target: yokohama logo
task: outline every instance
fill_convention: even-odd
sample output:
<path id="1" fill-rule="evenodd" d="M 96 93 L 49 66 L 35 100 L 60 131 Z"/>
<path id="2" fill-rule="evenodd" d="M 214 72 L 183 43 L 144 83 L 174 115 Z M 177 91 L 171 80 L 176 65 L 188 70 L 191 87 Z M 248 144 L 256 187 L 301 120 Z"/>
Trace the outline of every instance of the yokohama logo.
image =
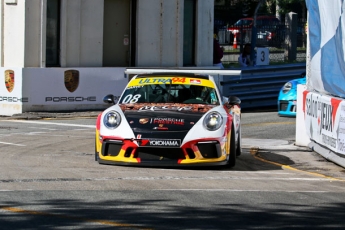
<path id="1" fill-rule="evenodd" d="M 150 146 L 163 146 L 178 147 L 180 146 L 180 144 L 178 140 L 152 140 L 149 142 Z"/>

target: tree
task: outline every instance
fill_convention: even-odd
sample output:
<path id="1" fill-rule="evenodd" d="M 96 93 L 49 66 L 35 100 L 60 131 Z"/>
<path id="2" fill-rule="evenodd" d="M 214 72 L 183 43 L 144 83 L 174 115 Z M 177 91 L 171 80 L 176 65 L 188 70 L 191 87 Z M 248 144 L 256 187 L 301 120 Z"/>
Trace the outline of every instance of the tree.
<path id="1" fill-rule="evenodd" d="M 285 14 L 290 12 L 296 10 L 296 5 L 300 7 L 301 11 L 301 17 L 305 22 L 306 18 L 306 5 L 305 0 L 268 0 L 271 1 L 276 1 L 277 8 L 276 6 L 276 8 L 279 14 Z M 298 13 L 297 11 L 296 13 Z"/>

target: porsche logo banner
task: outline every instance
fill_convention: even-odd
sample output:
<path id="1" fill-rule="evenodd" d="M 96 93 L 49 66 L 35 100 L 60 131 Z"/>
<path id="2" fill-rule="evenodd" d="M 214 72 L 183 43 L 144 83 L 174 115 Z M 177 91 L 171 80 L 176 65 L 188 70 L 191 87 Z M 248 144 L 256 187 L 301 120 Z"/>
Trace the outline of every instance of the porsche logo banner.
<path id="1" fill-rule="evenodd" d="M 6 89 L 9 91 L 7 92 L 12 92 L 14 88 L 15 80 L 14 71 L 12 70 L 6 70 L 5 73 L 5 81 Z"/>
<path id="2" fill-rule="evenodd" d="M 66 70 L 64 73 L 64 83 L 66 88 L 69 92 L 73 92 L 78 88 L 79 82 L 79 71 L 77 70 Z"/>

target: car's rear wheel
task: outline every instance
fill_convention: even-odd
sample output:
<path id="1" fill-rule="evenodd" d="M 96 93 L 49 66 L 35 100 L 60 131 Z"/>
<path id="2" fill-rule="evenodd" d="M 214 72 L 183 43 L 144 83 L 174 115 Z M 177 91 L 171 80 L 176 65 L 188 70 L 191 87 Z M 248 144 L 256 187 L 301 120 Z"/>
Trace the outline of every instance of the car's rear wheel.
<path id="1" fill-rule="evenodd" d="M 241 128 L 239 128 L 238 135 L 238 139 L 236 151 L 236 156 L 240 156 L 242 152 L 241 143 Z"/>
<path id="2" fill-rule="evenodd" d="M 95 161 L 98 161 L 98 155 L 97 148 L 97 144 L 95 140 Z"/>
<path id="3" fill-rule="evenodd" d="M 232 125 L 231 133 L 230 148 L 230 153 L 228 157 L 228 167 L 234 167 L 236 163 L 236 150 L 235 133 L 234 126 Z"/>

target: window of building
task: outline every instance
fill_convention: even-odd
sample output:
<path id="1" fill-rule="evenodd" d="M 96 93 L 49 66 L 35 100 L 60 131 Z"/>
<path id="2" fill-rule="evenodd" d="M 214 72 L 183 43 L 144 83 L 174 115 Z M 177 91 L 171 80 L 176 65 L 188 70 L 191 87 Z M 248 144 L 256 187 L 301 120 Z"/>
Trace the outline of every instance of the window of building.
<path id="1" fill-rule="evenodd" d="M 46 65 L 47 67 L 51 67 L 60 66 L 60 0 L 47 0 L 47 9 L 46 32 Z"/>
<path id="2" fill-rule="evenodd" d="M 183 55 L 183 66 L 194 66 L 195 64 L 195 25 L 196 5 L 196 1 L 194 0 L 185 0 L 184 3 L 184 34 Z"/>

